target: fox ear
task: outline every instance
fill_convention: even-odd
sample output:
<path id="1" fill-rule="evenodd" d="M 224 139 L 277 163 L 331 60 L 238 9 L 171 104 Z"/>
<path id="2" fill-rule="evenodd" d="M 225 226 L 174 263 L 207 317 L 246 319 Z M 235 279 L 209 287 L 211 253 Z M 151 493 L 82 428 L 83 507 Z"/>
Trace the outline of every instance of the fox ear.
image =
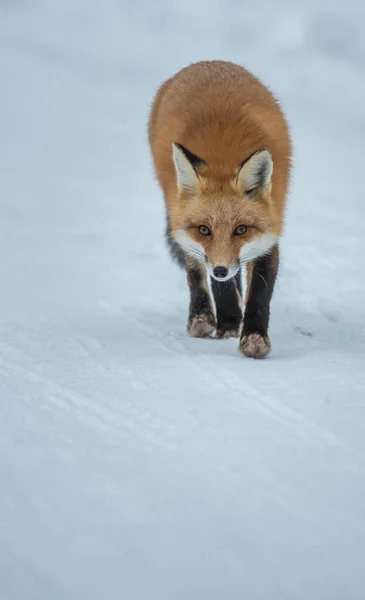
<path id="1" fill-rule="evenodd" d="M 273 170 L 273 164 L 271 152 L 270 150 L 265 148 L 257 151 L 244 161 L 241 164 L 237 179 L 240 186 L 246 194 L 255 193 L 256 191 L 268 189 L 271 185 Z"/>
<path id="2" fill-rule="evenodd" d="M 172 144 L 173 158 L 177 176 L 178 187 L 190 193 L 195 192 L 198 184 L 198 177 L 196 169 L 206 163 L 204 161 L 192 153 L 183 146 L 175 142 Z"/>

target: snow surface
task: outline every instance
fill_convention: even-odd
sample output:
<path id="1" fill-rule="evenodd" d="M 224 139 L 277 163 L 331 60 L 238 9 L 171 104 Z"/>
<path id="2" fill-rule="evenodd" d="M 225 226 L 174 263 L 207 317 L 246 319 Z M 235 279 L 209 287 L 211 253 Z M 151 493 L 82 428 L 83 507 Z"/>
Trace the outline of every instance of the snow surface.
<path id="1" fill-rule="evenodd" d="M 2 0 L 0 11 L 0 279 L 0 600 L 242 600 L 358 600 L 365 598 L 365 266 L 364 136 L 365 130 L 365 11 L 363 2 L 318 0 L 206 1 L 61 0 Z M 184 274 L 169 260 L 163 237 L 165 210 L 154 178 L 146 138 L 146 119 L 155 88 L 166 78 L 191 61 L 217 58 L 233 60 L 253 70 L 279 95 L 292 125 L 296 152 L 281 271 L 272 308 L 272 358 L 260 363 L 239 356 L 236 340 L 190 340 L 185 331 L 188 297 Z"/>

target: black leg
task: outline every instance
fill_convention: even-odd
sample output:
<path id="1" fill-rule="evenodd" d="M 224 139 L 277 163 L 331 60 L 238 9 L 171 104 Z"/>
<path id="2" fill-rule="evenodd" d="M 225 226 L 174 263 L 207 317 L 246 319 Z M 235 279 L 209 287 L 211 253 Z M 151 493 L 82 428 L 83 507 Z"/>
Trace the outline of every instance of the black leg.
<path id="1" fill-rule="evenodd" d="M 247 356 L 254 358 L 263 358 L 269 353 L 271 346 L 268 335 L 268 331 L 270 311 L 270 303 L 272 296 L 278 269 L 279 257 L 279 251 L 278 246 L 274 246 L 270 253 L 256 260 L 248 271 L 251 275 L 250 279 L 245 312 L 244 317 L 240 343 L 240 350 Z"/>
<path id="2" fill-rule="evenodd" d="M 187 327 L 189 334 L 194 337 L 206 337 L 215 331 L 216 326 L 212 303 L 209 292 L 205 270 L 204 266 L 188 259 L 186 260 L 187 276 L 190 292 L 190 296 L 189 317 Z"/>
<path id="3" fill-rule="evenodd" d="M 222 338 L 225 337 L 238 337 L 242 321 L 241 298 L 241 275 L 239 272 L 235 277 L 223 283 L 211 278 L 211 282 L 212 290 L 215 302 L 217 318 L 217 336 Z"/>

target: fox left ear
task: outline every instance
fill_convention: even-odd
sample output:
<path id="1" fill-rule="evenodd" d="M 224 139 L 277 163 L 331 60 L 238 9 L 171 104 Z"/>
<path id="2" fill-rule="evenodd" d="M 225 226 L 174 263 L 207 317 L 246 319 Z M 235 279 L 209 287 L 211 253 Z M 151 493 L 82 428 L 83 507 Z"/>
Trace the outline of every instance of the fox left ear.
<path id="1" fill-rule="evenodd" d="M 172 146 L 173 159 L 177 177 L 177 183 L 179 188 L 184 190 L 189 193 L 194 193 L 198 186 L 198 177 L 197 170 L 201 167 L 206 164 L 205 161 L 196 156 L 181 144 L 175 142 Z"/>
<path id="2" fill-rule="evenodd" d="M 238 183 L 246 194 L 253 193 L 256 191 L 268 189 L 271 185 L 273 170 L 273 164 L 271 152 L 270 150 L 265 148 L 257 151 L 248 158 L 240 165 L 240 169 L 237 178 Z"/>

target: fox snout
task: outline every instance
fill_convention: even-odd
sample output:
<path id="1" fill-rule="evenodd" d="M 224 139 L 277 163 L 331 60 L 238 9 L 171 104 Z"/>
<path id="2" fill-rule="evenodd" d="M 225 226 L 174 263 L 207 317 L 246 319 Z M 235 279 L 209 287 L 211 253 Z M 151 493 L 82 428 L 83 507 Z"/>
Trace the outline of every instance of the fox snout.
<path id="1" fill-rule="evenodd" d="M 227 281 L 233 277 L 237 274 L 240 268 L 240 264 L 238 262 L 234 262 L 233 264 L 228 267 L 221 265 L 212 265 L 208 260 L 207 265 L 207 270 L 210 276 L 214 279 L 221 282 Z"/>
<path id="2" fill-rule="evenodd" d="M 222 266 L 218 266 L 213 268 L 213 274 L 215 278 L 220 279 L 224 279 L 228 274 L 228 270 L 226 267 Z"/>

